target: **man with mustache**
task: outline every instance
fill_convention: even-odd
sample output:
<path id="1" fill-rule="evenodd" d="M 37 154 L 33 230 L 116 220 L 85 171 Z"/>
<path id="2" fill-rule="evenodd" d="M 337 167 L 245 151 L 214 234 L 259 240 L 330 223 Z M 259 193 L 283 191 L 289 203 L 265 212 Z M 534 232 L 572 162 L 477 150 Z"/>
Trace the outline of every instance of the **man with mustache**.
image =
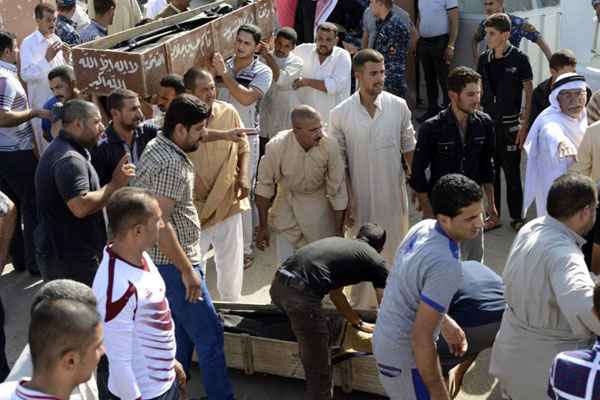
<path id="1" fill-rule="evenodd" d="M 158 129 L 153 123 L 142 123 L 144 119 L 138 94 L 128 89 L 115 89 L 108 98 L 108 109 L 112 120 L 98 144 L 91 152 L 92 156 L 92 162 L 98 174 L 101 186 L 105 184 L 111 179 L 112 174 L 120 159 L 127 153 L 131 162 L 136 165 L 147 143 L 157 135 Z"/>
<path id="2" fill-rule="evenodd" d="M 281 263 L 294 254 L 295 250 L 317 240 L 331 236 L 342 236 L 342 226 L 344 213 L 348 200 L 345 178 L 344 164 L 336 140 L 324 133 L 321 117 L 315 109 L 306 105 L 300 105 L 292 111 L 291 118 L 293 129 L 279 132 L 267 145 L 259 166 L 256 191 L 256 202 L 259 213 L 259 226 L 256 237 L 256 247 L 263 250 L 270 245 L 267 217 L 270 208 L 270 225 L 277 234 L 276 241 L 277 262 Z"/>
<path id="3" fill-rule="evenodd" d="M 351 60 L 349 52 L 337 46 L 339 40 L 337 26 L 328 22 L 319 25 L 317 29 L 315 43 L 307 43 L 297 46 L 293 52 L 303 60 L 302 76 L 294 82 L 293 87 L 297 92 L 299 103 L 309 105 L 317 110 L 324 119 L 328 119 L 330 110 L 350 96 L 351 80 Z"/>
<path id="4" fill-rule="evenodd" d="M 48 75 L 48 80 L 53 96 L 47 100 L 43 107 L 46 110 L 51 111 L 57 103 L 64 103 L 69 100 L 75 98 L 80 94 L 76 86 L 76 80 L 73 67 L 66 65 L 62 65 L 52 69 Z M 51 143 L 54 136 L 57 134 L 60 127 L 53 118 L 48 119 L 44 118 L 42 121 L 42 127 L 44 139 Z M 51 134 L 54 129 L 55 135 Z"/>

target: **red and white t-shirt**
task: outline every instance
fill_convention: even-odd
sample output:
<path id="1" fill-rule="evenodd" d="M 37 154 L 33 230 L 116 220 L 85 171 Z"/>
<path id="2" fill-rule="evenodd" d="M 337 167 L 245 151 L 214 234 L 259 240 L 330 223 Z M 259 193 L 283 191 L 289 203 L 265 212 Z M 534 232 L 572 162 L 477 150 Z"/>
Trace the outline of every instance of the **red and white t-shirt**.
<path id="1" fill-rule="evenodd" d="M 123 400 L 150 399 L 160 396 L 170 389 L 175 379 L 174 363 L 176 350 L 174 331 L 174 325 L 165 292 L 165 284 L 155 265 L 147 253 L 143 252 L 143 267 L 132 265 L 115 254 L 109 245 L 105 248 L 102 261 L 96 274 L 92 288 L 98 300 L 98 309 L 104 321 L 104 342 L 109 363 L 109 377 L 108 386 L 111 393 Z"/>
<path id="2" fill-rule="evenodd" d="M 13 381 L 0 384 L 0 400 L 61 400 L 54 396 L 50 395 L 34 390 L 25 387 L 23 384 L 27 382 L 27 380 L 23 380 L 19 382 Z"/>

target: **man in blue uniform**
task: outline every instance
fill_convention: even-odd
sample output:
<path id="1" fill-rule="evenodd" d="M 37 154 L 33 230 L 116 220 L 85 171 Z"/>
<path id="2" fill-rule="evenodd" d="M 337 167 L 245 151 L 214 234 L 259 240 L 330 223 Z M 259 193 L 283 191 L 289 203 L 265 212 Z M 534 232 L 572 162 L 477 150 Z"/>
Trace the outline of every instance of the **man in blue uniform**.
<path id="1" fill-rule="evenodd" d="M 406 68 L 406 63 L 411 37 L 410 27 L 400 15 L 393 10 L 393 0 L 371 0 L 371 9 L 374 15 L 377 19 L 376 26 L 376 32 L 373 44 L 373 48 L 384 55 L 386 75 L 385 84 L 385 90 L 395 95 L 406 99 L 407 93 L 407 87 L 405 74 Z"/>
<path id="2" fill-rule="evenodd" d="M 58 15 L 56 25 L 56 33 L 63 42 L 71 46 L 77 45 L 81 43 L 80 36 L 76 29 L 76 25 L 72 18 L 75 12 L 76 6 L 76 0 L 57 0 L 57 7 Z"/>
<path id="3" fill-rule="evenodd" d="M 549 61 L 552 53 L 548 45 L 545 41 L 536 27 L 523 18 L 507 13 L 511 22 L 511 29 L 509 42 L 518 49 L 523 38 L 525 38 L 538 46 Z M 478 27 L 474 35 L 472 47 L 474 60 L 478 59 L 480 53 L 479 48 L 479 43 L 485 39 L 485 18 Z M 506 13 L 504 6 L 504 0 L 483 0 L 485 11 L 487 16 L 498 13 Z"/>

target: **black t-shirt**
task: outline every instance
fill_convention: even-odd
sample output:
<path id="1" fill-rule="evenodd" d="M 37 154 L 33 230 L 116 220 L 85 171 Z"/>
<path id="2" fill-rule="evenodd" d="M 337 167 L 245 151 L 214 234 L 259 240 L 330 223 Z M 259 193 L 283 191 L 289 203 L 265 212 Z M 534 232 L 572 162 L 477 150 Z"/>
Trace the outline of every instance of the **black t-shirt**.
<path id="1" fill-rule="evenodd" d="M 362 282 L 372 282 L 375 288 L 384 288 L 388 274 L 383 257 L 367 243 L 361 240 L 336 237 L 329 237 L 309 244 L 303 247 L 283 263 L 282 268 L 292 273 L 307 283 L 308 287 L 315 292 L 324 295 L 332 290 Z"/>
<path id="2" fill-rule="evenodd" d="M 504 75 L 504 71 L 505 65 L 504 58 L 493 58 L 490 63 L 490 83 L 492 87 L 492 90 L 494 94 L 498 93 L 498 85 L 502 82 Z"/>
<path id="3" fill-rule="evenodd" d="M 90 156 L 88 151 L 80 145 L 61 132 L 57 138 L 53 140 L 40 159 L 35 177 L 36 197 L 39 223 L 35 233 L 36 249 L 44 255 L 65 260 L 84 260 L 101 255 L 103 247 L 106 243 L 106 229 L 103 214 L 101 210 L 84 218 L 77 218 L 70 210 L 67 205 L 68 201 L 84 193 L 100 189 L 99 180 L 96 172 L 90 161 Z"/>

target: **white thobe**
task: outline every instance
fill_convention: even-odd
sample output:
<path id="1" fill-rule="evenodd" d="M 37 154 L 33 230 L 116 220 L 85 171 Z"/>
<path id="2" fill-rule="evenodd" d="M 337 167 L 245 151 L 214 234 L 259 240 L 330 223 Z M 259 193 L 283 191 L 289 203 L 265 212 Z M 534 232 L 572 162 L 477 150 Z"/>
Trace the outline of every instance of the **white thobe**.
<path id="1" fill-rule="evenodd" d="M 308 43 L 297 46 L 293 52 L 303 60 L 302 78 L 314 79 L 323 81 L 327 90 L 326 93 L 310 87 L 302 87 L 297 90 L 297 94 L 300 104 L 306 104 L 311 106 L 320 112 L 323 119 L 327 120 L 332 109 L 350 96 L 351 82 L 351 60 L 350 55 L 346 50 L 339 47 L 335 47 L 330 55 L 321 63 L 314 43 Z"/>
<path id="2" fill-rule="evenodd" d="M 378 224 L 387 232 L 387 238 L 382 254 L 391 267 L 395 252 L 408 230 L 408 199 L 405 181 L 406 179 L 402 163 L 402 154 L 413 151 L 416 145 L 415 132 L 411 122 L 411 113 L 404 99 L 384 91 L 375 100 L 376 112 L 372 118 L 360 101 L 359 91 L 331 111 L 329 133 L 336 138 L 346 161 L 354 198 L 354 207 L 353 211 L 355 220 L 354 233 L 363 223 L 372 222 Z M 355 306 L 362 308 L 373 308 L 376 304 L 371 285 L 361 285 L 353 286 L 352 300 Z"/>
<path id="3" fill-rule="evenodd" d="M 85 27 L 91 23 L 91 21 L 87 13 L 86 9 L 85 9 L 78 3 L 77 3 L 75 12 L 73 15 L 72 20 L 76 25 L 76 31 L 81 32 Z"/>
<path id="4" fill-rule="evenodd" d="M 165 0 L 150 0 L 144 5 L 145 11 L 145 17 L 148 18 L 155 18 L 167 5 L 167 1 Z"/>
<path id="5" fill-rule="evenodd" d="M 283 58 L 274 57 L 275 61 L 280 69 L 278 81 L 274 81 L 262 100 L 260 110 L 260 133 L 262 137 L 271 138 L 283 130 L 291 129 L 291 112 L 296 105 L 300 104 L 296 93 L 292 87 L 293 82 L 300 77 L 302 70 L 303 62 L 301 58 L 290 52 L 289 57 Z"/>
<path id="6" fill-rule="evenodd" d="M 562 223 L 551 217 L 547 216 L 532 220 L 520 230 L 511 248 L 503 274 L 507 307 L 491 353 L 490 373 L 498 378 L 501 384 L 513 400 L 526 400 L 547 399 L 546 390 L 548 386 L 549 370 L 556 355 L 560 352 L 590 347 L 595 335 L 600 335 L 600 323 L 592 311 L 594 283 L 585 263 L 584 256 L 580 248 L 585 240 Z"/>
<path id="7" fill-rule="evenodd" d="M 575 158 L 577 154 L 577 144 L 572 142 L 568 136 L 564 135 L 562 126 L 556 123 L 552 123 L 543 127 L 537 138 L 539 151 L 537 155 L 536 162 L 529 166 L 537 169 L 536 179 L 531 181 L 525 180 L 524 199 L 524 205 L 527 206 L 532 201 L 528 200 L 535 198 L 537 216 L 539 217 L 547 215 L 546 204 L 547 196 L 550 188 L 555 179 L 568 172 L 569 167 L 575 162 Z M 524 216 L 527 210 L 525 208 Z"/>
<path id="8" fill-rule="evenodd" d="M 53 68 L 67 63 L 63 55 L 62 50 L 58 52 L 54 59 L 49 62 L 46 60 L 45 55 L 49 44 L 61 40 L 58 36 L 53 34 L 46 38 L 37 30 L 24 39 L 20 48 L 20 73 L 22 80 L 26 82 L 29 102 L 32 109 L 41 109 L 48 99 L 53 96 L 52 92 L 49 86 L 48 74 Z M 41 119 L 35 117 L 32 121 L 36 143 L 40 152 L 46 148 L 47 142 L 43 139 L 41 125 Z"/>

